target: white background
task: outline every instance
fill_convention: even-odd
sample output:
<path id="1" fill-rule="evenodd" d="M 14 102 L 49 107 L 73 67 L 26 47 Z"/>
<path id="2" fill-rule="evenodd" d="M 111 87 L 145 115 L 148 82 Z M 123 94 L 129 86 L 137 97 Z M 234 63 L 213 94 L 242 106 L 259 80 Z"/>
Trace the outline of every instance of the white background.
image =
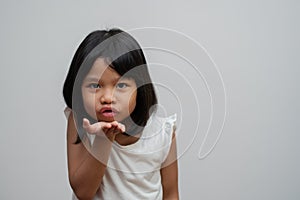
<path id="1" fill-rule="evenodd" d="M 119 27 L 126 30 L 148 26 L 174 29 L 190 36 L 204 46 L 218 66 L 222 75 L 227 93 L 227 112 L 226 123 L 220 140 L 213 152 L 203 160 L 197 158 L 201 141 L 196 141 L 180 159 L 180 191 L 181 199 L 194 199 L 217 200 L 224 199 L 239 200 L 266 199 L 279 200 L 284 199 L 295 200 L 300 198 L 300 173 L 299 96 L 300 86 L 299 82 L 300 66 L 299 54 L 300 50 L 300 2 L 295 0 L 267 0 L 193 1 L 148 1 L 138 0 L 128 1 L 72 0 L 33 1 L 0 0 L 0 22 L 1 26 L 0 49 L 0 72 L 1 110 L 0 125 L 1 129 L 0 150 L 0 199 L 70 199 L 71 191 L 67 177 L 65 134 L 66 124 L 63 112 L 65 106 L 62 95 L 62 87 L 70 62 L 75 50 L 84 37 L 93 30 L 114 27 Z"/>

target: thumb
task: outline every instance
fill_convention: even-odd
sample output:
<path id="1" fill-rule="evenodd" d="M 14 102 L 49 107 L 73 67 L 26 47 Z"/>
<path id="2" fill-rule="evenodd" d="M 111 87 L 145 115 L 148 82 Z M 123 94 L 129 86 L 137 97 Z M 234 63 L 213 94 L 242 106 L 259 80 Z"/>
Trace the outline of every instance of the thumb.
<path id="1" fill-rule="evenodd" d="M 83 128 L 86 129 L 90 126 L 90 121 L 88 119 L 84 118 L 83 119 Z"/>
<path id="2" fill-rule="evenodd" d="M 98 128 L 96 127 L 98 127 L 97 124 L 95 124 L 91 125 L 89 120 L 85 118 L 83 118 L 83 127 L 88 133 L 92 134 L 96 133 Z"/>

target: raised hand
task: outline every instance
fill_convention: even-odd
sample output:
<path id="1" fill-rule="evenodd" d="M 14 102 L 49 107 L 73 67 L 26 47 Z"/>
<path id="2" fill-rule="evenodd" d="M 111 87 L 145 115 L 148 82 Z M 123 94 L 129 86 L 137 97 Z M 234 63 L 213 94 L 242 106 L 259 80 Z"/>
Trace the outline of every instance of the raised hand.
<path id="1" fill-rule="evenodd" d="M 88 119 L 84 118 L 83 121 L 83 128 L 90 134 L 100 136 L 106 136 L 109 140 L 113 141 L 115 137 L 117 134 L 125 132 L 125 126 L 122 124 L 116 121 L 110 122 L 99 122 L 92 124 L 90 124 L 90 122 Z"/>

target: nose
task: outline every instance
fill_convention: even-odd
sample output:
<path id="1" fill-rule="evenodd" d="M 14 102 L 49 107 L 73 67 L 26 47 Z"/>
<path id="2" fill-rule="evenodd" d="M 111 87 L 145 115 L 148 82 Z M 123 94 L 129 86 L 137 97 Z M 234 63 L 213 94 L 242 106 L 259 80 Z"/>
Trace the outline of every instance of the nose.
<path id="1" fill-rule="evenodd" d="M 103 89 L 100 94 L 100 103 L 103 104 L 111 104 L 115 102 L 115 99 L 113 94 L 113 90 L 111 89 L 110 89 L 106 88 L 108 89 Z"/>

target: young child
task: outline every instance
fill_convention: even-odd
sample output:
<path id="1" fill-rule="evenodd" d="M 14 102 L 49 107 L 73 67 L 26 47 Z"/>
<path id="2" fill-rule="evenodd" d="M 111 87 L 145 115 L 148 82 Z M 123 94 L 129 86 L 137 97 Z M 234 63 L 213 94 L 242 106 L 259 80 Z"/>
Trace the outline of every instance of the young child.
<path id="1" fill-rule="evenodd" d="M 74 193 L 73 198 L 82 200 L 89 199 L 97 200 L 104 199 L 110 199 L 114 200 L 125 199 L 135 200 L 178 199 L 178 173 L 175 134 L 175 127 L 176 115 L 164 118 L 158 117 L 155 111 L 157 100 L 153 85 L 149 73 L 145 57 L 141 48 L 135 39 L 127 33 L 119 29 L 93 31 L 83 41 L 78 48 L 74 56 L 64 84 L 63 93 L 67 107 L 65 111 L 68 120 L 67 133 L 67 148 L 69 181 Z"/>

